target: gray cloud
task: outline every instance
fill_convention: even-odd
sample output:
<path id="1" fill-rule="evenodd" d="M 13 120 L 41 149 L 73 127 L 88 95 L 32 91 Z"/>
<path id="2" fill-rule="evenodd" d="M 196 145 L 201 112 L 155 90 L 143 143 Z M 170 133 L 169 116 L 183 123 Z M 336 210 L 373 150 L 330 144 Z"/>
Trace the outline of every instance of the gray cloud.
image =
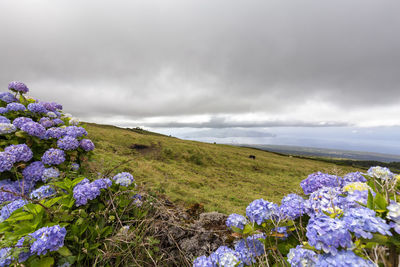
<path id="1" fill-rule="evenodd" d="M 400 38 L 397 31 L 400 27 L 399 1 L 352 0 L 321 1 L 317 0 L 294 1 L 210 1 L 173 0 L 167 1 L 148 0 L 144 1 L 65 1 L 20 1 L 2 0 L 0 4 L 0 35 L 0 85 L 5 87 L 10 80 L 23 80 L 31 87 L 33 95 L 45 100 L 56 100 L 64 104 L 67 110 L 85 118 L 123 116 L 132 119 L 162 116 L 207 114 L 211 115 L 262 112 L 272 115 L 284 112 L 292 114 L 287 121 L 256 123 L 220 123 L 211 121 L 207 123 L 152 123 L 153 127 L 234 127 L 299 125 L 318 126 L 313 122 L 304 121 L 295 113 L 289 113 L 298 107 L 310 105 L 310 101 L 327 104 L 343 109 L 342 115 L 364 107 L 367 111 L 363 119 L 368 120 L 375 107 L 396 106 L 400 101 Z M 339 122 L 332 125 L 347 124 Z"/>

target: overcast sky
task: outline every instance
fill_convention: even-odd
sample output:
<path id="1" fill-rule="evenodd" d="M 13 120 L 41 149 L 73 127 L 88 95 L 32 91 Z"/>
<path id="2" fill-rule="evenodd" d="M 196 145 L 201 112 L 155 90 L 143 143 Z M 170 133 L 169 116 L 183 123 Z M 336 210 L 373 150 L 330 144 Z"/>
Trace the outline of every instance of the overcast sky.
<path id="1" fill-rule="evenodd" d="M 54 100 L 63 104 L 65 109 L 83 120 L 125 126 L 142 126 L 176 133 L 182 127 L 211 129 L 239 127 L 256 129 L 291 127 L 375 127 L 400 125 L 400 1 L 372 0 L 297 1 L 243 0 L 158 0 L 129 1 L 75 0 L 0 0 L 0 83 L 5 90 L 9 81 L 18 80 L 25 82 L 31 88 L 31 95 L 44 100 Z"/>

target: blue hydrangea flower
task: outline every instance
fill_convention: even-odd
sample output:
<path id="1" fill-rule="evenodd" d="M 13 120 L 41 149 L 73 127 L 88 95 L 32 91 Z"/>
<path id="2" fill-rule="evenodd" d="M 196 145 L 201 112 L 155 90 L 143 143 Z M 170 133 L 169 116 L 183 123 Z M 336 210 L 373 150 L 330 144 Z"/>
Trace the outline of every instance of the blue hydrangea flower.
<path id="1" fill-rule="evenodd" d="M 342 178 L 338 176 L 326 174 L 326 173 L 317 172 L 310 175 L 304 180 L 300 183 L 300 184 L 305 194 L 307 195 L 312 193 L 323 187 L 339 187 L 342 183 Z"/>
<path id="2" fill-rule="evenodd" d="M 54 102 L 40 102 L 46 109 L 52 112 L 58 111 L 56 110 L 58 109 L 62 109 L 62 106 Z"/>
<path id="3" fill-rule="evenodd" d="M 2 123 L 9 124 L 10 122 L 11 121 L 7 118 L 3 116 L 0 116 L 0 123 Z"/>
<path id="4" fill-rule="evenodd" d="M 64 246 L 64 239 L 66 235 L 66 229 L 63 227 L 58 226 L 60 225 L 56 225 L 51 227 L 44 227 L 28 235 L 35 239 L 31 246 L 30 250 L 32 254 L 41 255 L 45 255 L 49 251 L 56 251 L 60 248 Z"/>
<path id="5" fill-rule="evenodd" d="M 0 107 L 0 114 L 4 114 L 8 112 L 7 108 L 3 107 Z"/>
<path id="6" fill-rule="evenodd" d="M 230 228 L 235 227 L 243 230 L 245 225 L 246 225 L 248 221 L 247 220 L 244 216 L 237 214 L 230 214 L 227 219 L 226 221 L 226 225 Z"/>
<path id="7" fill-rule="evenodd" d="M 14 119 L 13 123 L 17 128 L 21 129 L 21 128 L 24 124 L 29 122 L 33 122 L 34 121 L 30 118 L 23 117 L 19 117 L 15 119 Z"/>
<path id="8" fill-rule="evenodd" d="M 16 159 L 14 155 L 10 153 L 6 152 L 0 152 L 0 172 L 8 171 L 12 169 L 14 162 L 15 164 Z"/>
<path id="9" fill-rule="evenodd" d="M 243 266 L 243 264 L 238 262 L 240 262 L 240 257 L 239 253 L 225 246 L 221 246 L 213 253 L 209 256 L 214 264 L 218 264 L 218 266 L 230 267 Z"/>
<path id="10" fill-rule="evenodd" d="M 30 244 L 25 244 L 24 246 L 25 238 L 26 237 L 22 237 L 16 244 L 15 247 L 24 249 L 19 253 L 18 258 L 18 262 L 22 263 L 23 262 L 27 260 L 32 254 L 30 251 Z M 32 238 L 28 237 L 27 240 L 29 240 Z M 28 243 L 30 242 L 28 241 L 26 242 Z"/>
<path id="11" fill-rule="evenodd" d="M 278 206 L 275 204 L 262 199 L 259 199 L 255 200 L 251 203 L 249 205 L 246 209 L 246 214 L 250 221 L 253 222 L 258 223 L 256 224 L 261 225 L 265 220 L 272 219 L 275 217 L 278 211 Z"/>
<path id="12" fill-rule="evenodd" d="M 73 150 L 77 149 L 79 145 L 79 141 L 75 138 L 70 136 L 65 136 L 57 141 L 57 144 L 58 148 L 69 151 L 69 150 Z"/>
<path id="13" fill-rule="evenodd" d="M 6 247 L 8 248 L 1 248 L 0 251 L 0 266 L 9 266 L 11 263 L 13 259 L 13 257 L 11 255 L 12 252 L 10 247 Z"/>
<path id="14" fill-rule="evenodd" d="M 81 166 L 77 163 L 72 163 L 71 166 L 71 170 L 76 171 L 78 171 L 80 167 Z"/>
<path id="15" fill-rule="evenodd" d="M 352 251 L 347 250 L 344 250 L 340 251 L 336 254 L 324 254 L 319 256 L 316 266 L 321 267 L 330 267 L 334 266 L 341 267 L 355 266 L 366 267 L 376 267 L 376 265 L 372 262 L 368 260 L 362 258 L 358 256 Z"/>
<path id="16" fill-rule="evenodd" d="M 328 187 L 324 187 L 312 193 L 307 201 L 305 201 L 305 206 L 307 214 L 311 216 L 322 214 L 324 212 L 333 213 L 337 213 L 349 207 L 353 203 L 349 203 L 346 197 L 342 196 L 342 191 L 338 188 Z"/>
<path id="17" fill-rule="evenodd" d="M 53 119 L 53 124 L 56 125 L 64 125 L 64 121 L 61 120 L 61 119 L 55 118 L 57 119 Z"/>
<path id="18" fill-rule="evenodd" d="M 48 128 L 52 127 L 54 125 L 53 121 L 49 118 L 45 117 L 42 117 L 39 121 L 39 122 L 43 127 Z"/>
<path id="19" fill-rule="evenodd" d="M 393 179 L 395 175 L 387 168 L 386 167 L 374 166 L 376 167 L 371 167 L 367 172 L 369 176 L 382 180 L 389 180 Z"/>
<path id="20" fill-rule="evenodd" d="M 47 130 L 44 136 L 45 139 L 54 138 L 58 139 L 65 135 L 65 130 L 66 129 L 53 127 L 48 129 Z"/>
<path id="21" fill-rule="evenodd" d="M 15 132 L 17 130 L 15 126 L 13 124 L 5 123 L 0 123 L 0 135 L 9 134 Z"/>
<path id="22" fill-rule="evenodd" d="M 262 234 L 256 234 L 241 240 L 235 245 L 235 250 L 239 255 L 239 257 L 240 261 L 247 265 L 251 265 L 251 264 L 256 262 L 256 257 L 258 257 L 264 254 L 265 254 L 265 249 L 264 244 L 258 239 L 265 239 L 265 236 Z"/>
<path id="23" fill-rule="evenodd" d="M 141 207 L 143 203 L 142 198 L 143 197 L 139 194 L 135 194 L 132 198 L 133 200 L 133 202 L 137 207 Z"/>
<path id="24" fill-rule="evenodd" d="M 292 267 L 315 267 L 318 259 L 318 254 L 311 250 L 305 249 L 301 246 L 299 245 L 295 248 L 291 248 L 287 256 L 287 260 Z"/>
<path id="25" fill-rule="evenodd" d="M 2 188 L 8 191 L 10 191 L 16 193 L 22 193 L 22 191 L 18 184 L 18 182 L 9 180 L 10 179 L 5 179 L 7 180 L 0 180 L 0 188 Z M 20 197 L 13 195 L 15 194 L 4 192 L 0 192 L 0 204 L 1 204 L 7 201 L 13 201 L 20 198 Z"/>
<path id="26" fill-rule="evenodd" d="M 90 151 L 94 150 L 95 147 L 92 141 L 88 139 L 82 139 L 80 142 L 80 147 L 86 151 Z"/>
<path id="27" fill-rule="evenodd" d="M 9 83 L 8 88 L 10 90 L 16 91 L 25 94 L 23 93 L 27 93 L 29 90 L 29 89 L 24 83 L 16 81 L 13 81 Z"/>
<path id="28" fill-rule="evenodd" d="M 30 197 L 34 199 L 41 199 L 46 198 L 55 194 L 56 192 L 54 188 L 48 185 L 44 185 L 35 190 L 31 192 Z"/>
<path id="29" fill-rule="evenodd" d="M 347 229 L 346 223 L 338 219 L 333 219 L 324 215 L 320 216 L 311 218 L 307 226 L 307 231 L 306 235 L 308 239 L 308 243 L 312 246 L 319 250 L 322 250 L 326 253 L 330 253 L 336 256 L 338 247 L 349 248 L 353 246 L 351 235 Z"/>
<path id="30" fill-rule="evenodd" d="M 343 184 L 345 185 L 349 183 L 358 182 L 365 182 L 367 181 L 365 177 L 361 174 L 363 173 L 356 171 L 358 172 L 354 172 L 346 174 L 343 178 Z"/>
<path id="31" fill-rule="evenodd" d="M 26 110 L 26 108 L 23 104 L 17 103 L 8 103 L 6 109 L 7 107 L 8 112 L 15 111 L 13 112 L 24 111 Z"/>
<path id="32" fill-rule="evenodd" d="M 44 164 L 53 165 L 58 165 L 64 162 L 65 160 L 65 154 L 63 150 L 51 148 L 44 153 L 41 159 Z"/>
<path id="33" fill-rule="evenodd" d="M 24 178 L 24 183 L 29 187 L 33 187 L 37 181 L 38 182 L 42 177 L 43 173 L 45 169 L 45 167 L 43 163 L 39 161 L 34 161 L 36 162 L 33 162 L 24 169 L 22 173 Z"/>
<path id="34" fill-rule="evenodd" d="M 46 130 L 41 124 L 34 122 L 27 122 L 21 126 L 21 130 L 26 132 L 27 133 L 32 136 L 35 136 L 41 138 L 45 136 Z"/>
<path id="35" fill-rule="evenodd" d="M 74 187 L 73 192 L 73 196 L 76 200 L 75 205 L 77 206 L 86 205 L 88 200 L 92 200 L 96 198 L 100 195 L 101 191 L 100 190 L 108 187 L 111 186 L 112 182 L 108 179 L 99 179 L 89 184 L 89 180 L 85 179 L 82 181 Z"/>
<path id="36" fill-rule="evenodd" d="M 115 183 L 120 185 L 123 186 L 129 186 L 134 182 L 134 178 L 133 177 L 130 173 L 126 172 L 121 172 L 123 173 L 119 173 L 112 178 L 115 182 Z"/>
<path id="37" fill-rule="evenodd" d="M 2 222 L 10 217 L 11 214 L 16 210 L 24 206 L 28 203 L 26 200 L 21 199 L 17 199 L 1 208 L 0 213 L 0 222 Z"/>
<path id="38" fill-rule="evenodd" d="M 42 178 L 41 178 L 43 182 L 47 182 L 50 179 L 59 177 L 60 173 L 58 169 L 56 168 L 50 167 L 52 168 L 47 168 L 43 171 Z"/>
<path id="39" fill-rule="evenodd" d="M 200 256 L 195 259 L 193 263 L 193 267 L 215 267 L 215 266 L 212 261 L 211 258 L 204 256 Z"/>
<path id="40" fill-rule="evenodd" d="M 87 136 L 87 132 L 84 128 L 75 126 L 68 126 L 64 128 L 65 132 L 65 135 L 71 136 L 76 138 L 84 136 Z"/>
<path id="41" fill-rule="evenodd" d="M 28 103 L 27 109 L 32 112 L 35 113 L 47 113 L 47 109 L 40 103 L 30 103 L 29 105 Z"/>
<path id="42" fill-rule="evenodd" d="M 373 237 L 372 233 L 379 233 L 383 235 L 387 235 L 391 236 L 390 227 L 383 219 L 375 216 L 376 215 L 375 211 L 369 209 L 364 207 L 357 208 L 352 208 L 345 211 L 342 219 L 345 223 L 349 231 L 354 232 L 356 237 L 362 237 L 366 239 L 370 239 Z"/>
<path id="43" fill-rule="evenodd" d="M 15 156 L 15 162 L 19 162 L 22 161 L 26 162 L 32 159 L 33 155 L 33 153 L 29 147 L 25 144 L 19 144 L 17 145 L 11 145 L 5 148 L 5 152 L 9 153 Z"/>
<path id="44" fill-rule="evenodd" d="M 305 200 L 300 196 L 296 194 L 289 194 L 282 199 L 281 205 L 279 208 L 280 217 L 282 218 L 286 218 L 291 220 L 295 220 L 297 218 L 302 216 L 305 212 Z"/>
<path id="45" fill-rule="evenodd" d="M 18 102 L 17 98 L 12 94 L 9 92 L 0 92 L 0 100 L 7 103 L 16 102 Z"/>

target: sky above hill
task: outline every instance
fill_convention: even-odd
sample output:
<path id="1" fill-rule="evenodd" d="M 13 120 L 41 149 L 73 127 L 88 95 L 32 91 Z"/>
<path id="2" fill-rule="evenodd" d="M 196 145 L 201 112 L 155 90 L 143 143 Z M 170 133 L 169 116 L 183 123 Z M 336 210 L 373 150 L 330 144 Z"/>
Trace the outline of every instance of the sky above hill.
<path id="1" fill-rule="evenodd" d="M 335 146 L 338 132 L 348 135 L 342 138 L 348 143 L 357 144 L 354 134 L 373 130 L 385 136 L 381 141 L 366 141 L 360 148 L 369 142 L 379 149 L 387 144 L 400 145 L 398 132 L 400 108 L 400 15 L 400 2 L 384 0 L 287 1 L 243 0 L 146 0 L 140 1 L 68 0 L 1 0 L 0 5 L 0 83 L 5 90 L 9 81 L 20 80 L 30 87 L 32 95 L 44 100 L 54 100 L 64 104 L 65 109 L 85 121 L 100 122 L 129 127 L 140 126 L 182 137 L 203 140 L 205 134 L 215 138 L 248 138 L 255 142 L 265 142 L 256 132 L 271 140 L 283 140 L 297 138 L 308 143 L 322 134 L 328 139 L 321 146 Z"/>

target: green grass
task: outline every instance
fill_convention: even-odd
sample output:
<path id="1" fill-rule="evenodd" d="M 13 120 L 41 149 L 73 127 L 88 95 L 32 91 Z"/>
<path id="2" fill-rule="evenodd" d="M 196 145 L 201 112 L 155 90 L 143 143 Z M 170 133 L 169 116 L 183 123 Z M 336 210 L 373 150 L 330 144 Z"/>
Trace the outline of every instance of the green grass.
<path id="1" fill-rule="evenodd" d="M 211 144 L 192 141 L 188 141 L 136 129 L 124 129 L 106 125 L 86 124 L 90 137 L 96 145 L 94 156 L 89 164 L 91 170 L 101 173 L 127 171 L 133 174 L 138 184 L 150 190 L 155 190 L 165 194 L 170 200 L 187 205 L 198 203 L 202 203 L 207 211 L 217 211 L 225 213 L 230 213 L 234 212 L 243 214 L 247 205 L 255 199 L 262 198 L 270 201 L 279 202 L 284 195 L 294 192 L 301 193 L 300 182 L 313 172 L 320 171 L 336 174 L 342 174 L 357 169 L 347 166 L 339 166 L 332 163 L 280 155 L 255 149 L 216 144 Z M 133 144 L 149 146 L 141 150 L 131 148 Z M 257 156 L 255 160 L 248 158 L 249 154 Z"/>

